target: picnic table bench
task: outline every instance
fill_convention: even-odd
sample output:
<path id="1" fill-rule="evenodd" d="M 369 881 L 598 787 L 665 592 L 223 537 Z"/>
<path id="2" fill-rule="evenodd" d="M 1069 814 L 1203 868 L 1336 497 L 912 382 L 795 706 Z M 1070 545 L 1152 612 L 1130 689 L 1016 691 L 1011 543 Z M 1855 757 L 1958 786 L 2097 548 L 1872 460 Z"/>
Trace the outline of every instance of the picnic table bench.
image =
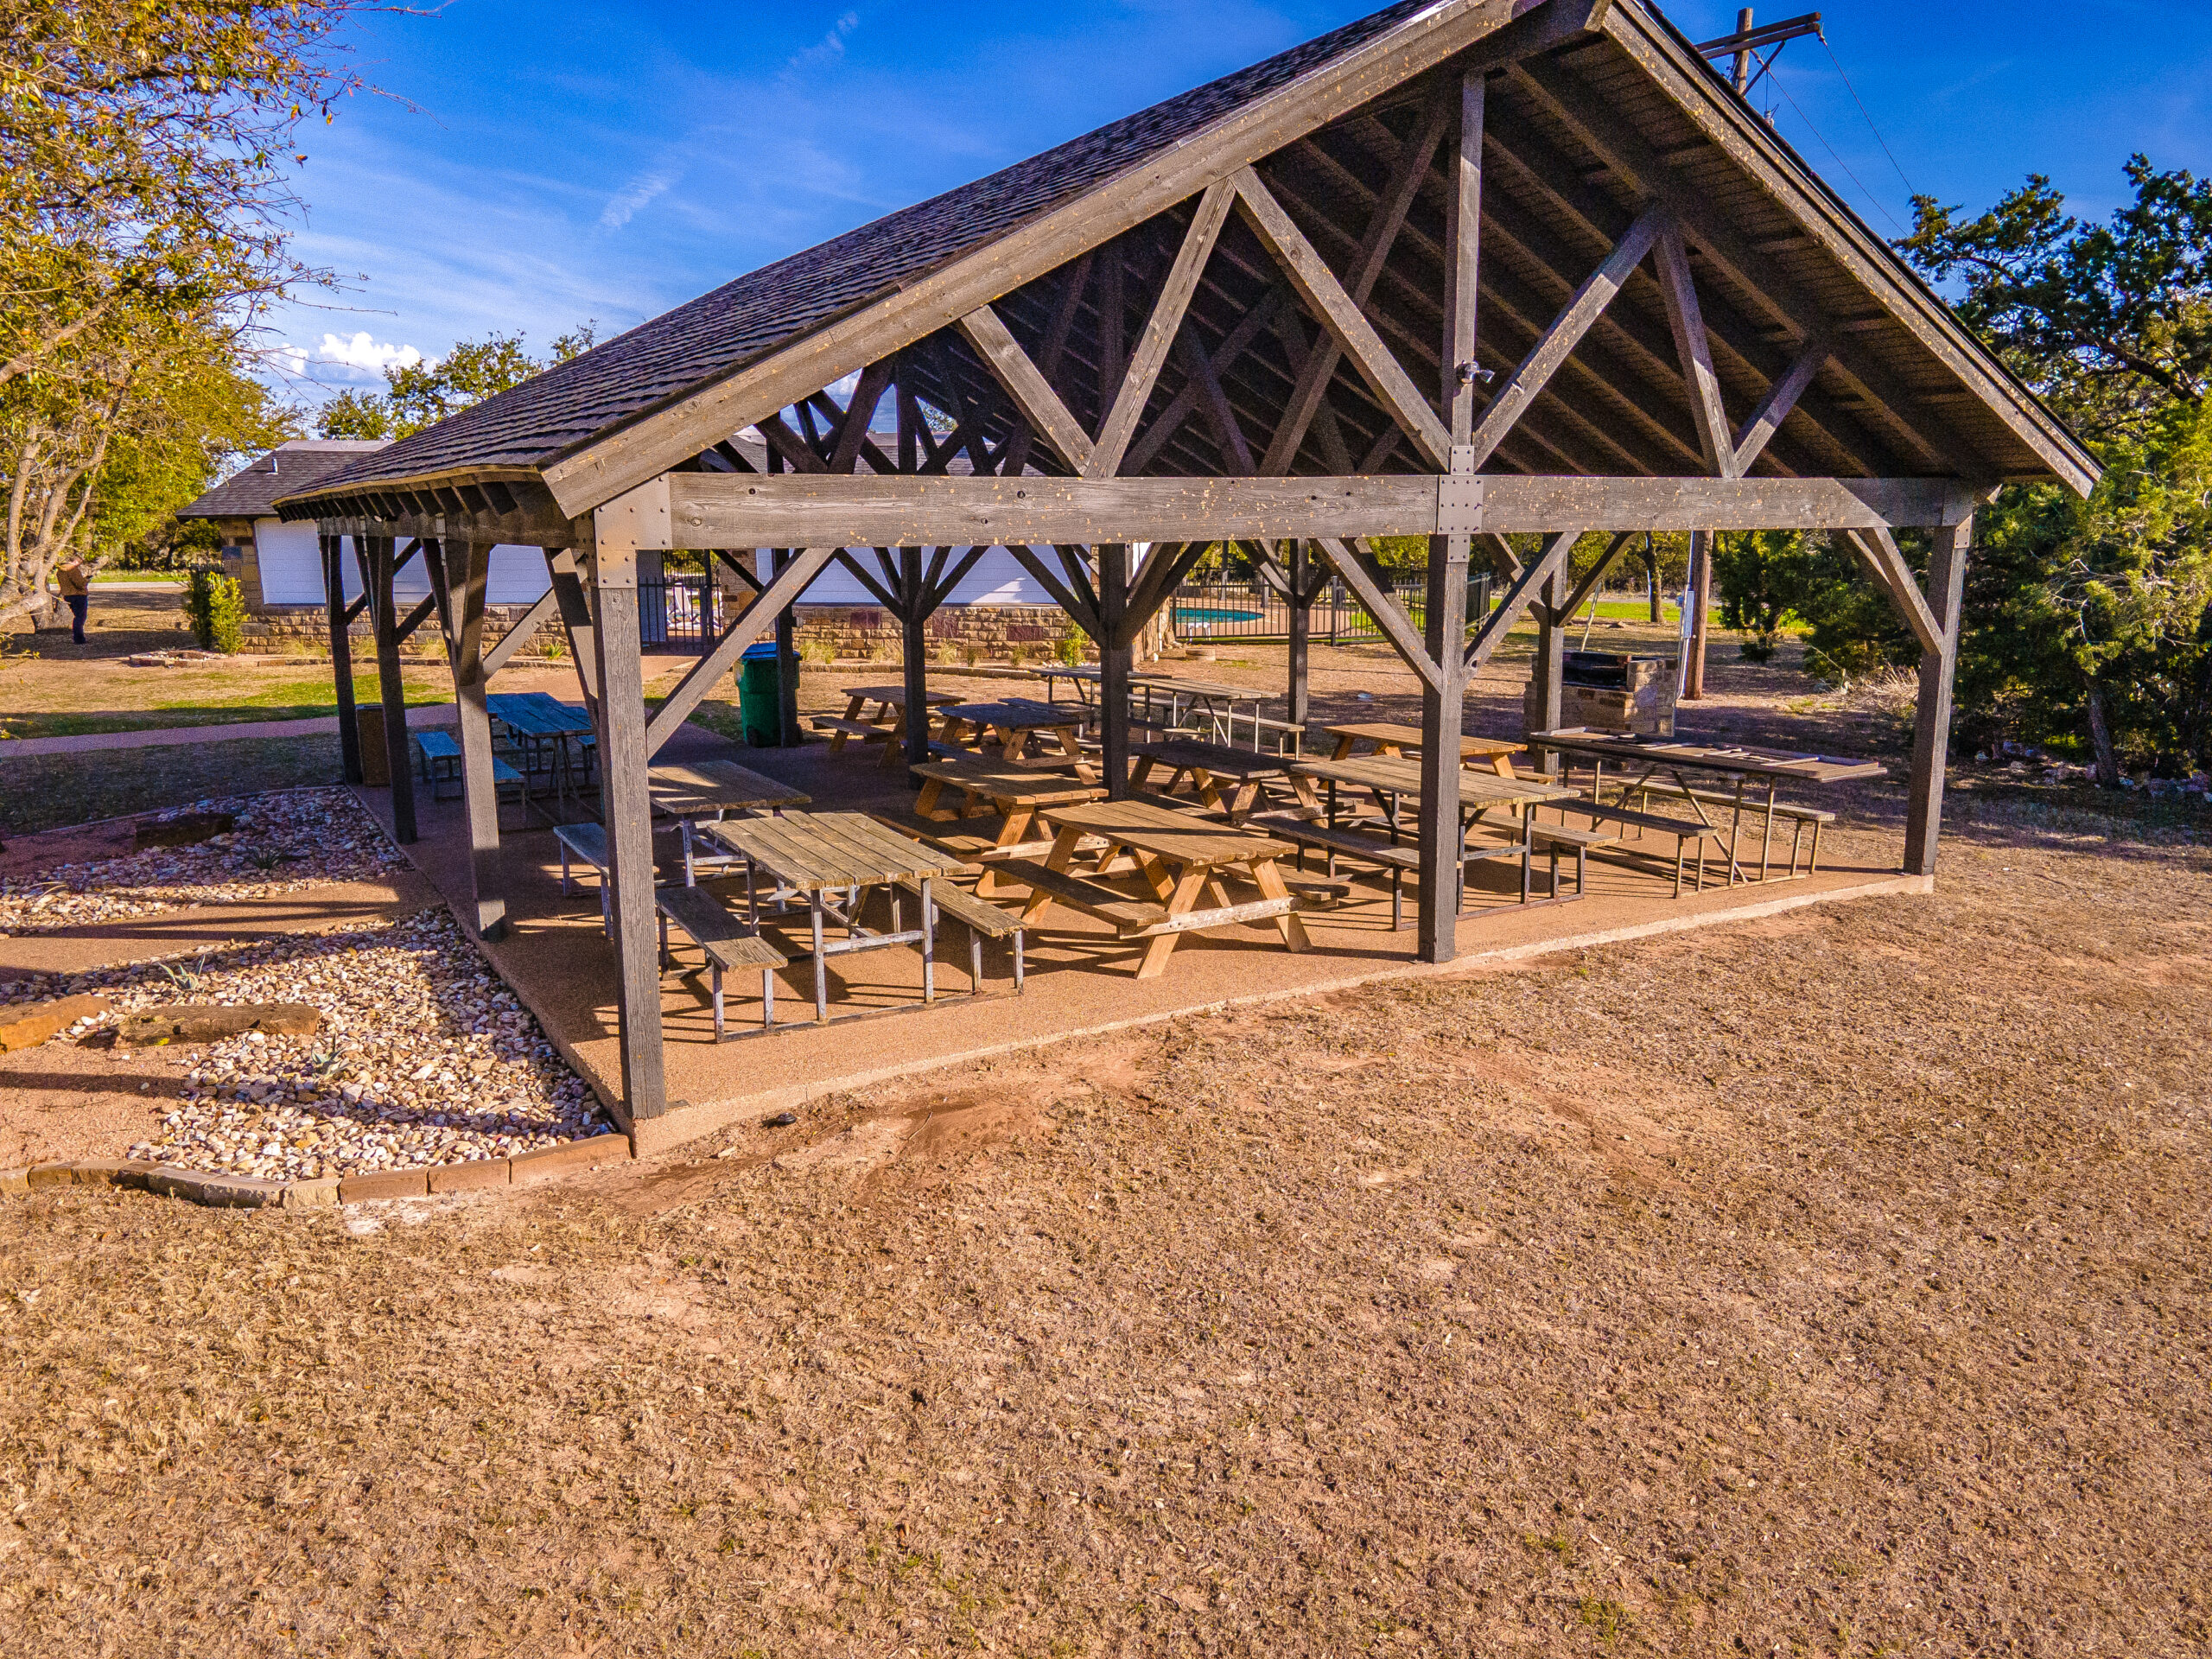
<path id="1" fill-rule="evenodd" d="M 660 927 L 660 961 L 664 970 L 675 964 L 669 938 L 671 924 L 700 947 L 709 968 L 714 1032 L 717 1043 L 727 1039 L 722 976 L 724 971 L 758 967 L 761 975 L 762 1031 L 773 1027 L 775 973 L 788 963 L 784 954 L 740 921 L 706 891 L 691 886 L 657 888 L 654 899 Z"/>
<path id="2" fill-rule="evenodd" d="M 572 860 L 592 867 L 598 874 L 603 925 L 609 937 L 613 937 L 609 887 L 607 878 L 612 860 L 605 828 L 594 821 L 555 826 L 554 834 L 561 850 L 561 892 L 565 895 L 575 891 L 571 872 Z"/>
<path id="3" fill-rule="evenodd" d="M 1836 821 L 1836 812 L 1777 800 L 1771 806 L 1772 816 L 1792 824 L 1789 877 L 1795 879 L 1806 828 L 1809 825 L 1813 833 L 1807 873 L 1815 874 L 1822 829 Z M 1711 806 L 1733 807 L 1734 797 L 1724 791 L 1691 788 L 1680 784 L 1658 783 L 1647 778 L 1635 787 L 1640 810 L 1645 804 L 1643 797 L 1684 800 Z"/>
<path id="4" fill-rule="evenodd" d="M 433 801 L 448 798 L 443 790 L 449 784 L 456 792 L 462 788 L 461 767 L 463 758 L 458 741 L 450 734 L 435 729 L 410 733 L 417 751 L 420 777 L 430 785 Z M 494 756 L 492 761 L 492 776 L 495 789 L 508 785 L 523 786 L 524 776 L 505 760 Z"/>
<path id="5" fill-rule="evenodd" d="M 1638 840 L 1646 830 L 1662 836 L 1672 836 L 1675 842 L 1673 897 L 1681 897 L 1688 849 L 1694 845 L 1697 852 L 1694 892 L 1702 893 L 1707 842 L 1723 842 L 1726 839 L 1718 826 L 1668 817 L 1578 798 L 1551 803 L 1560 810 L 1599 821 L 1621 824 L 1638 830 Z M 1657 858 L 1616 836 L 1614 843 L 1625 855 Z"/>

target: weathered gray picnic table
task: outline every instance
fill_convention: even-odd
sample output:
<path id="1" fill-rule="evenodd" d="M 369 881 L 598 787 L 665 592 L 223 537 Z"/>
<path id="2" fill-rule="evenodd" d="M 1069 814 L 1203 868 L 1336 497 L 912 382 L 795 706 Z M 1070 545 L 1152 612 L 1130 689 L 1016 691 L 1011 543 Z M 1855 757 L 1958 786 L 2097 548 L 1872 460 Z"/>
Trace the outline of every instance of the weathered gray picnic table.
<path id="1" fill-rule="evenodd" d="M 764 873 L 774 885 L 771 901 L 797 899 L 807 905 L 810 925 L 814 982 L 817 1021 L 828 1019 L 827 957 L 905 944 L 919 944 L 923 957 L 923 1003 L 935 1001 L 934 912 L 931 883 L 966 868 L 960 858 L 936 851 L 922 842 L 894 834 L 863 814 L 849 812 L 814 814 L 791 812 L 779 817 L 725 819 L 700 825 L 702 835 L 727 847 L 746 862 L 748 917 L 757 931 L 762 903 L 757 878 Z M 892 925 L 888 931 L 870 930 L 858 918 L 868 888 L 888 887 Z M 919 898 L 920 927 L 899 926 L 901 887 Z M 842 939 L 828 938 L 826 923 L 833 920 L 845 930 Z"/>
<path id="2" fill-rule="evenodd" d="M 728 862 L 729 855 L 699 856 L 695 854 L 694 825 L 703 818 L 722 819 L 734 811 L 777 810 L 810 804 L 810 797 L 788 785 L 727 760 L 714 758 L 696 762 L 660 765 L 650 768 L 647 784 L 653 810 L 679 819 L 687 887 L 696 885 L 697 864 Z"/>
<path id="3" fill-rule="evenodd" d="M 1777 799 L 1779 785 L 1789 781 L 1822 786 L 1885 776 L 1887 771 L 1879 762 L 1664 738 L 1646 738 L 1572 728 L 1529 734 L 1531 748 L 1588 760 L 1592 765 L 1592 803 L 1602 810 L 1603 768 L 1609 760 L 1623 768 L 1622 801 L 1662 771 L 1675 781 L 1667 796 L 1685 802 L 1700 825 L 1718 836 L 1720 829 L 1706 813 L 1707 805 L 1725 805 L 1731 811 L 1726 836 L 1732 885 L 1741 874 L 1740 840 L 1748 783 L 1755 779 L 1765 784 L 1764 799 L 1750 803 L 1764 817 L 1759 880 L 1769 880 L 1775 817 L 1791 811 Z M 1685 772 L 1714 772 L 1733 782 L 1731 796 L 1716 802 L 1713 792 L 1693 788 Z M 1814 826 L 1812 868 L 1816 870 L 1821 827 L 1833 814 L 1806 813 Z M 1796 842 L 1793 836 L 1790 875 L 1796 876 Z"/>

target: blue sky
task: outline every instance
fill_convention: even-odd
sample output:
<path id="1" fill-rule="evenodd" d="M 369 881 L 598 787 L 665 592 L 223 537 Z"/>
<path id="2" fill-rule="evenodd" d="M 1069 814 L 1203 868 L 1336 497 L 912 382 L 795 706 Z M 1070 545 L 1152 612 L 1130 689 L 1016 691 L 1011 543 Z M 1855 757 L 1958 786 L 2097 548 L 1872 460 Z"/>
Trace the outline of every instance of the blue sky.
<path id="1" fill-rule="evenodd" d="M 406 352 L 438 357 L 455 340 L 518 327 L 534 349 L 588 317 L 612 334 L 749 270 L 1291 45 L 1370 10 L 1382 0 L 1074 0 L 1044 7 L 993 0 L 599 5 L 558 0 L 453 0 L 435 14 L 371 17 L 353 41 L 358 67 L 393 98 L 355 98 L 305 135 L 300 254 L 349 278 L 346 290 L 283 308 L 276 331 L 307 366 L 292 385 L 306 403 L 341 385 L 381 385 L 376 367 Z M 2158 166 L 2212 169 L 2212 0 L 2020 0 L 2010 5 L 1835 0 L 1821 8 L 1834 57 L 1815 39 L 1787 47 L 1772 102 L 1779 129 L 1883 235 L 1909 220 L 1907 187 L 1979 208 L 2033 170 L 2050 173 L 2081 211 L 2102 216 L 2120 201 L 2121 161 L 2139 148 Z M 1736 4 L 1684 0 L 1669 13 L 1695 40 L 1732 29 Z M 1794 14 L 1796 1 L 1761 10 L 1762 22 Z"/>

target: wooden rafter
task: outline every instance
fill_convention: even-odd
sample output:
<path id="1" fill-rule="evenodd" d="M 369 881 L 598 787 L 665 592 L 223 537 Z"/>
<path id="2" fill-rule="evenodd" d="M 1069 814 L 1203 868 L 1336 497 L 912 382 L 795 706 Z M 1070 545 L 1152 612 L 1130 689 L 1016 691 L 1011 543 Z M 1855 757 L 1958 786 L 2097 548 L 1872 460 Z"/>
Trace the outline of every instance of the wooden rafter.
<path id="1" fill-rule="evenodd" d="M 1484 621 L 1465 651 L 1465 661 L 1471 674 L 1485 664 L 1536 598 L 1538 589 L 1562 570 L 1573 545 L 1582 531 L 1565 529 L 1547 536 L 1536 557 L 1525 564 L 1499 606 Z"/>
<path id="2" fill-rule="evenodd" d="M 1946 650 L 1943 628 L 1915 580 L 1893 536 L 1885 528 L 1864 531 L 1847 530 L 1844 537 L 1862 558 L 1905 619 L 1924 651 L 1940 655 Z"/>
<path id="3" fill-rule="evenodd" d="M 1092 455 L 1093 444 L 1056 391 L 990 306 L 985 305 L 961 319 L 959 327 L 1030 427 L 1052 448 L 1065 464 L 1079 474 L 1087 472 Z"/>
<path id="4" fill-rule="evenodd" d="M 1451 120 L 1452 101 L 1441 92 L 1429 100 L 1416 133 L 1402 145 L 1389 177 L 1374 203 L 1351 265 L 1345 292 L 1354 307 L 1365 307 L 1389 257 L 1389 251 Z M 1258 469 L 1270 474 L 1288 472 L 1334 373 L 1341 350 L 1332 338 L 1308 354 Z"/>
<path id="5" fill-rule="evenodd" d="M 1619 291 L 1656 239 L 1662 222 L 1662 213 L 1656 207 L 1641 213 L 1604 262 L 1580 286 L 1567 307 L 1556 316 L 1485 409 L 1469 441 L 1478 466 L 1487 458 L 1570 354 L 1600 314 Z"/>
<path id="6" fill-rule="evenodd" d="M 1084 471 L 1091 477 L 1111 476 L 1118 471 L 1169 351 L 1183 324 L 1185 315 L 1234 199 L 1234 187 L 1219 181 L 1204 193 L 1110 408 Z"/>
<path id="7" fill-rule="evenodd" d="M 1732 440 L 1733 462 L 1730 476 L 1745 476 L 1815 379 L 1830 353 L 1827 336 L 1816 334 L 1771 385 Z"/>
<path id="8" fill-rule="evenodd" d="M 1738 476 L 1736 451 L 1713 359 L 1686 245 L 1679 224 L 1670 219 L 1662 226 L 1653 250 L 1654 262 L 1684 378 L 1699 446 L 1709 470 L 1718 476 Z"/>
<path id="9" fill-rule="evenodd" d="M 1239 212 L 1290 280 L 1296 291 L 1430 465 L 1440 468 L 1448 464 L 1450 442 L 1442 422 L 1339 281 L 1252 168 L 1241 168 L 1236 178 Z"/>

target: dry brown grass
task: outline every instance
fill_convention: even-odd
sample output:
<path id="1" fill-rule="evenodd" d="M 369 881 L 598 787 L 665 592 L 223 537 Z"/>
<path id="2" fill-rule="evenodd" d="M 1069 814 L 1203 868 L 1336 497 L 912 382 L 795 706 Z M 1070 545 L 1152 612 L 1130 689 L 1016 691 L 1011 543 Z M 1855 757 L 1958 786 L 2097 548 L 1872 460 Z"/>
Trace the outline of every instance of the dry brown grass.
<path id="1" fill-rule="evenodd" d="M 2202 1653 L 2208 1643 L 2206 1025 L 2212 1014 L 2212 872 L 2200 849 L 2111 841 L 2095 821 L 1986 801 L 1949 849 L 1940 895 L 1820 909 L 1535 967 L 1203 1020 L 934 1077 L 922 1091 L 825 1101 L 791 1130 L 745 1129 L 728 1151 L 568 1187 L 377 1217 L 213 1212 L 133 1195 L 44 1193 L 0 1209 L 0 1624 L 22 1654 L 789 1654 Z"/>

